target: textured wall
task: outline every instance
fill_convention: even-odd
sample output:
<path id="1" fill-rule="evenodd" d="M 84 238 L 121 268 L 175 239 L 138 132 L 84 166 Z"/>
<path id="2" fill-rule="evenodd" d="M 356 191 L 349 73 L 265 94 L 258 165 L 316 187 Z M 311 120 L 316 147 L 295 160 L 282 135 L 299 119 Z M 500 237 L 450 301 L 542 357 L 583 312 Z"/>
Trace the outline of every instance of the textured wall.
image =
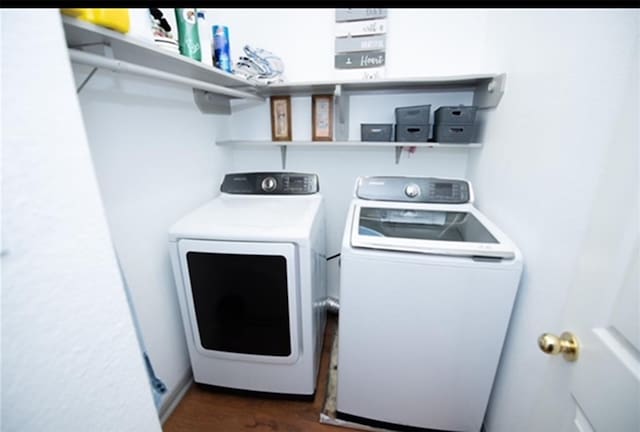
<path id="1" fill-rule="evenodd" d="M 114 256 L 77 100 L 58 11 L 54 10 L 2 11 L 2 137 L 3 149 L 2 274 L 2 427 L 8 431 L 159 431 L 160 427 L 146 373 Z"/>
<path id="2" fill-rule="evenodd" d="M 146 347 L 156 373 L 168 387 L 160 408 L 161 414 L 191 374 L 169 257 L 167 232 L 170 225 L 189 211 L 215 196 L 219 191 L 219 185 L 229 163 L 228 149 L 215 146 L 216 133 L 226 125 L 228 117 L 201 113 L 195 105 L 190 87 L 101 70 L 97 72 L 81 92 L 79 98 L 93 160 L 111 234 L 127 281 Z M 87 66 L 73 66 L 77 82 L 86 77 Z"/>

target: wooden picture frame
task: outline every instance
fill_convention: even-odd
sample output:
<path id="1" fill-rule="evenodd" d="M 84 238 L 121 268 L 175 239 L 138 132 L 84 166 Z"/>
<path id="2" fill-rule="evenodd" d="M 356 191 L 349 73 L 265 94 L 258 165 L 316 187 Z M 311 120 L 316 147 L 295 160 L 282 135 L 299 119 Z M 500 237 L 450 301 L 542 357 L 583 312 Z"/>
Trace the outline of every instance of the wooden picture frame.
<path id="1" fill-rule="evenodd" d="M 312 95 L 312 141 L 333 141 L 333 95 Z"/>
<path id="2" fill-rule="evenodd" d="M 292 141 L 291 112 L 291 103 L 290 96 L 270 96 L 271 116 L 271 125 L 272 141 Z"/>

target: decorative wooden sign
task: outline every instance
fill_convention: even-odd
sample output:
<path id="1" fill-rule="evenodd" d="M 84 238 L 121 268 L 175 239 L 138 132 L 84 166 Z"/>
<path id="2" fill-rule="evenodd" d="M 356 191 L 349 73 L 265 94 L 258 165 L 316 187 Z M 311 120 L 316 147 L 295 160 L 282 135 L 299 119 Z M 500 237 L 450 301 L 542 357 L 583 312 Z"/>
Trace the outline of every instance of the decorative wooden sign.
<path id="1" fill-rule="evenodd" d="M 383 8 L 337 8 L 335 16 L 335 43 L 334 66 L 336 70 L 352 70 L 346 74 L 349 78 L 374 79 L 383 77 L 385 69 L 386 55 L 387 9 Z"/>
<path id="2" fill-rule="evenodd" d="M 292 141 L 291 122 L 291 105 L 290 96 L 271 96 L 270 100 L 271 108 L 271 119 L 272 141 Z"/>
<path id="3" fill-rule="evenodd" d="M 333 95 L 312 95 L 312 141 L 333 141 Z"/>

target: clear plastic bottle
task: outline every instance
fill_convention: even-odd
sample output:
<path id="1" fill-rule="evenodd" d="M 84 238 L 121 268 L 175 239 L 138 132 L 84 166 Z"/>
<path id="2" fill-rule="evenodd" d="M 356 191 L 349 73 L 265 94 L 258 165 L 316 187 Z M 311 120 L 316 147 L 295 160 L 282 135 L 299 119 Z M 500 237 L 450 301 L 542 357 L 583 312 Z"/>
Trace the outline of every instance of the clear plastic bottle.
<path id="1" fill-rule="evenodd" d="M 198 30 L 197 13 L 196 9 L 192 8 L 176 8 L 175 12 L 178 30 L 179 45 L 181 54 L 194 60 L 201 61 L 202 56 L 200 43 L 200 39 Z"/>

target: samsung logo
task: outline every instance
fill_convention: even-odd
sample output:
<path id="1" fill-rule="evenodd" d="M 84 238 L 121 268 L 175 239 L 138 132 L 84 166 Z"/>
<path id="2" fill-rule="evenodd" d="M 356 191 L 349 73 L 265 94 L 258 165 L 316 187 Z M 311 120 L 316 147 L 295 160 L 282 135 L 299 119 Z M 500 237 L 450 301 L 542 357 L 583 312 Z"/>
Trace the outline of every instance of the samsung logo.
<path id="1" fill-rule="evenodd" d="M 383 181 L 370 181 L 369 184 L 370 185 L 382 186 L 386 183 Z"/>
<path id="2" fill-rule="evenodd" d="M 245 177 L 235 177 L 234 176 L 233 181 L 245 181 L 248 179 Z"/>

